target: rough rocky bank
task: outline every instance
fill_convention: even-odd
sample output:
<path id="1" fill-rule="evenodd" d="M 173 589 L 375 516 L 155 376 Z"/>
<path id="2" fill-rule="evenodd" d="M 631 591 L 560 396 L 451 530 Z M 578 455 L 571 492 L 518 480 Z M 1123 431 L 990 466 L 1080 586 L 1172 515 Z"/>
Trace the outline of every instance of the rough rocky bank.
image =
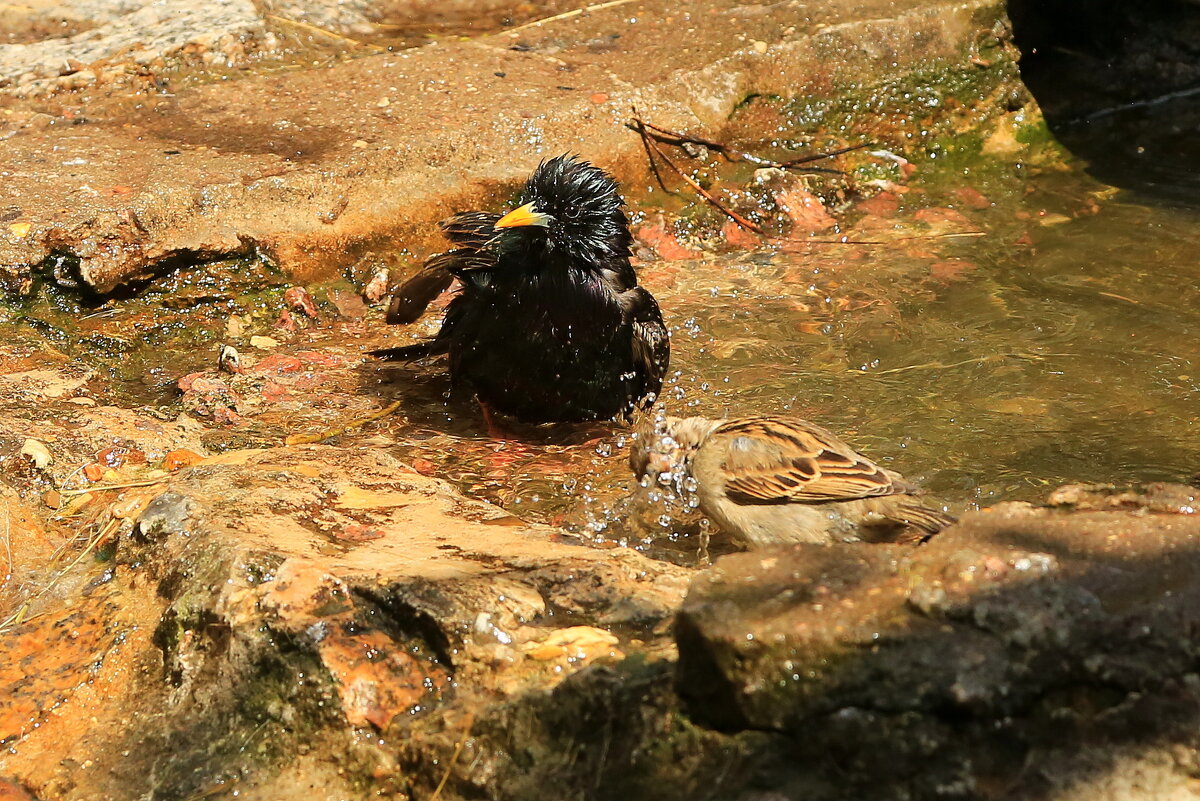
<path id="1" fill-rule="evenodd" d="M 922 1 L 755 6 L 714 0 L 679 7 L 665 0 L 645 0 L 461 41 L 435 41 L 424 47 L 366 54 L 317 69 L 267 69 L 213 73 L 206 81 L 177 76 L 160 55 L 122 82 L 46 87 L 46 97 L 22 97 L 19 85 L 4 102 L 6 208 L 0 256 L 10 290 L 27 291 L 33 274 L 56 270 L 103 294 L 179 266 L 228 255 L 261 255 L 304 281 L 349 272 L 378 251 L 425 252 L 431 244 L 431 224 L 450 210 L 509 193 L 541 158 L 567 151 L 585 152 L 634 186 L 648 177 L 641 142 L 626 126 L 632 104 L 661 125 L 718 135 L 732 112 L 749 98 L 858 95 L 873 112 L 862 115 L 866 129 L 886 134 L 893 114 L 905 114 L 902 82 L 917 71 L 986 72 L 985 93 L 1018 87 L 1001 4 L 992 0 L 957 3 Z M 946 100 L 989 116 L 1005 106 L 977 94 Z M 228 37 L 253 50 L 240 27 L 230 23 Z"/>
<path id="2" fill-rule="evenodd" d="M 236 377 L 188 361 L 169 377 L 181 396 L 172 413 L 121 402 L 92 368 L 52 348 L 0 347 L 0 518 L 5 575 L 0 598 L 0 796 L 66 799 L 318 798 L 496 799 L 1189 798 L 1195 790 L 1197 524 L 1193 489 L 1168 484 L 1136 492 L 1074 487 L 1057 492 L 1045 507 L 1008 503 L 972 514 L 926 546 L 801 548 L 726 556 L 706 570 L 594 544 L 461 494 L 426 464 L 395 458 L 388 440 L 364 435 L 350 445 L 284 444 L 286 433 L 320 431 L 379 409 L 380 397 L 359 391 L 359 345 L 331 344 L 291 301 L 280 342 L 263 346 Z M 384 266 L 398 279 L 432 244 L 429 223 L 461 205 L 502 204 L 537 159 L 569 149 L 587 152 L 633 187 L 649 181 L 641 143 L 624 125 L 631 103 L 665 126 L 766 141 L 803 123 L 824 137 L 847 118 L 855 135 L 895 149 L 943 131 L 977 134 L 990 154 L 1012 152 L 1038 112 L 1018 80 L 1011 38 L 1000 3 L 890 2 L 750 5 L 645 1 L 535 22 L 566 7 L 488 8 L 535 24 L 387 52 L 376 22 L 439 9 L 361 4 L 215 4 L 195 19 L 140 2 L 61 19 L 35 3 L 0 54 L 6 193 L 0 251 L 8 292 L 125 293 L 180 269 L 204 278 L 209 260 L 237 254 L 303 279 L 345 274 L 360 288 Z M 331 294 L 342 332 L 364 337 L 370 310 L 354 293 Z M 822 231 L 835 221 L 813 193 L 795 190 L 791 224 Z M 641 239 L 662 258 L 695 255 L 651 224 Z M 298 23 L 306 23 L 317 64 L 287 60 Z M 885 211 L 904 187 L 879 178 L 872 208 Z M 183 306 L 220 292 L 201 280 L 175 300 Z M 116 33 L 134 15 L 146 26 L 136 42 Z M 965 217 L 942 211 L 926 221 L 963 226 Z M 419 414 L 411 386 L 402 413 Z"/>

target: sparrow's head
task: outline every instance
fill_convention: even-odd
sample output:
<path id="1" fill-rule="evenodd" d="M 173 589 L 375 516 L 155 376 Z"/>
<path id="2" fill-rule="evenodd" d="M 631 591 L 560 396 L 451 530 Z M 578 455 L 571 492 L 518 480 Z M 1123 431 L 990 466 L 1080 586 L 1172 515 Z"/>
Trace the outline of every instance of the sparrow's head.
<path id="1" fill-rule="evenodd" d="M 667 484 L 678 484 L 690 471 L 691 457 L 709 435 L 722 422 L 700 417 L 680 418 L 667 416 L 656 420 L 639 430 L 630 452 L 630 466 L 635 475 L 644 485 Z"/>
<path id="2" fill-rule="evenodd" d="M 600 266 L 629 255 L 631 242 L 628 220 L 622 208 L 623 203 L 617 183 L 608 173 L 575 156 L 563 155 L 541 163 L 527 182 L 521 196 L 521 206 L 501 218 L 495 225 L 497 229 L 526 239 L 532 247 L 564 255 L 574 263 L 584 266 Z"/>

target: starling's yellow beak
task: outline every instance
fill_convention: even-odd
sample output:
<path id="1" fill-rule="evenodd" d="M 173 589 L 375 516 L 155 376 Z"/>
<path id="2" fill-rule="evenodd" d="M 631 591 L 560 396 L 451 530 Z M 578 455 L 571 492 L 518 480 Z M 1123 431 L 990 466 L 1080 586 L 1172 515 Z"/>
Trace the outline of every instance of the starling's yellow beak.
<path id="1" fill-rule="evenodd" d="M 534 209 L 534 203 L 531 202 L 517 208 L 505 215 L 493 225 L 497 229 L 528 226 L 536 226 L 547 227 L 553 218 L 551 215 L 539 212 Z"/>

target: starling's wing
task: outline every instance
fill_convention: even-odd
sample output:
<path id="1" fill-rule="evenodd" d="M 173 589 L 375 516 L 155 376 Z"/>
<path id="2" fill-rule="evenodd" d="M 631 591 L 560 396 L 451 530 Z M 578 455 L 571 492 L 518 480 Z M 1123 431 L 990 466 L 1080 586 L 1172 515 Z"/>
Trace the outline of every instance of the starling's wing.
<path id="1" fill-rule="evenodd" d="M 433 338 L 407 346 L 369 351 L 369 355 L 389 361 L 412 361 L 430 356 L 448 353 L 456 337 L 456 332 L 468 307 L 464 304 L 465 298 L 460 294 L 451 300 L 438 333 Z"/>
<path id="2" fill-rule="evenodd" d="M 496 254 L 489 250 L 475 250 L 467 248 L 453 250 L 441 255 L 448 257 L 446 263 L 448 271 L 455 276 L 466 281 L 470 276 L 489 271 L 499 266 Z"/>
<path id="3" fill-rule="evenodd" d="M 722 447 L 724 456 L 723 467 L 727 496 L 736 503 L 813 503 L 856 499 L 901 493 L 903 488 L 893 483 L 891 474 L 856 452 L 830 432 L 818 426 L 796 419 L 763 417 L 731 421 L 722 425 L 713 432 L 706 447 Z"/>
<path id="4" fill-rule="evenodd" d="M 453 276 L 447 266 L 449 254 L 442 253 L 429 258 L 420 270 L 403 284 L 391 298 L 385 320 L 389 324 L 407 324 L 415 321 L 423 314 L 430 302 L 450 286 Z"/>
<path id="5" fill-rule="evenodd" d="M 497 257 L 487 246 L 495 234 L 495 223 L 502 215 L 486 212 L 465 212 L 454 215 L 441 223 L 445 237 L 460 247 L 429 257 L 419 272 L 407 280 L 391 299 L 386 319 L 389 324 L 411 323 L 418 319 L 438 295 L 448 289 L 456 276 L 477 289 L 488 286 L 489 271 L 497 265 Z M 448 352 L 454 337 L 454 331 L 461 309 L 456 312 L 453 302 L 437 336 L 431 340 L 402 347 L 370 351 L 371 355 L 387 360 L 408 361 Z"/>
<path id="6" fill-rule="evenodd" d="M 621 303 L 632 322 L 632 343 L 634 368 L 639 382 L 637 405 L 642 406 L 660 393 L 663 379 L 669 365 L 670 347 L 669 334 L 664 324 L 658 304 L 650 293 L 642 287 L 635 287 L 621 294 Z"/>
<path id="7" fill-rule="evenodd" d="M 464 278 L 470 274 L 496 267 L 496 257 L 489 251 L 460 248 L 431 256 L 425 263 L 420 271 L 406 281 L 391 298 L 385 320 L 389 324 L 406 324 L 416 321 L 435 298 L 449 287 L 454 277 Z"/>
<path id="8" fill-rule="evenodd" d="M 433 255 L 426 261 L 421 270 L 402 285 L 390 301 L 386 322 L 390 324 L 404 324 L 416 321 L 435 298 L 449 287 L 454 277 L 496 266 L 495 256 L 485 248 L 495 233 L 494 225 L 501 215 L 488 212 L 463 212 L 446 219 L 440 224 L 445 236 L 458 247 L 449 251 Z"/>
<path id="9" fill-rule="evenodd" d="M 478 250 L 484 248 L 496 234 L 495 224 L 503 215 L 489 212 L 472 211 L 459 213 L 441 222 L 441 227 L 446 238 L 459 247 Z"/>

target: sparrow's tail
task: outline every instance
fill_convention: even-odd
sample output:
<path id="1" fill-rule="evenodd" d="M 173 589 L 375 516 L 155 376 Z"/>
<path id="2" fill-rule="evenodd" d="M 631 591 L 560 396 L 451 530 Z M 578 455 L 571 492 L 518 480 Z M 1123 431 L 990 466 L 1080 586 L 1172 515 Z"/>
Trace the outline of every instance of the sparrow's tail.
<path id="1" fill-rule="evenodd" d="M 901 504 L 887 515 L 891 519 L 910 527 L 921 530 L 922 534 L 915 538 L 923 542 L 943 529 L 956 522 L 956 518 L 944 512 L 924 506 L 918 502 Z"/>
<path id="2" fill-rule="evenodd" d="M 441 354 L 447 352 L 448 348 L 446 343 L 437 339 L 433 339 L 407 346 L 368 351 L 368 355 L 389 361 L 414 361 L 428 356 Z"/>

